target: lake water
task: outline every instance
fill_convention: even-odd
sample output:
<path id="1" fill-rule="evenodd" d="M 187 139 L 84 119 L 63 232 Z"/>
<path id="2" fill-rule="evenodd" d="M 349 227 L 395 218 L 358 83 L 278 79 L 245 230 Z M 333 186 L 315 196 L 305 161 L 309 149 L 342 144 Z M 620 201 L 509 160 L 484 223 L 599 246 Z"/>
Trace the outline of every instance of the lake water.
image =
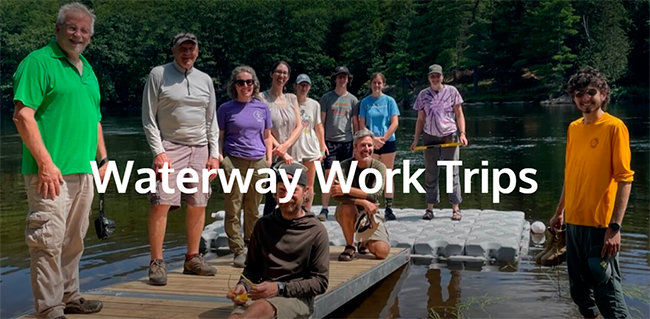
<path id="1" fill-rule="evenodd" d="M 338 318 L 410 318 L 443 317 L 542 318 L 579 317 L 579 312 L 570 299 L 565 265 L 553 268 L 536 266 L 529 256 L 523 256 L 518 267 L 492 266 L 471 269 L 456 264 L 421 264 L 411 262 L 331 315 Z M 503 105 L 499 106 L 465 106 L 469 146 L 461 149 L 461 176 L 464 169 L 482 168 L 481 161 L 487 160 L 490 168 L 510 168 L 516 173 L 525 168 L 537 169 L 537 174 L 532 178 L 539 184 L 536 193 L 528 195 L 515 192 L 500 197 L 500 203 L 493 204 L 490 174 L 490 194 L 480 194 L 480 178 L 475 175 L 471 194 L 463 193 L 462 208 L 510 210 L 522 210 L 530 221 L 541 220 L 547 223 L 554 212 L 562 188 L 566 130 L 569 123 L 581 115 L 571 106 Z M 127 160 L 135 160 L 133 172 L 126 194 L 118 194 L 112 183 L 106 196 L 106 212 L 118 225 L 116 233 L 106 242 L 97 241 L 93 228 L 88 230 L 85 253 L 80 263 L 81 289 L 87 290 L 146 276 L 149 258 L 148 240 L 146 228 L 149 203 L 145 195 L 137 194 L 134 189 L 137 168 L 150 167 L 152 158 L 143 133 L 139 117 L 120 118 L 105 116 L 103 120 L 105 139 L 110 156 L 123 171 Z M 622 246 L 620 256 L 626 300 L 633 317 L 650 318 L 650 244 L 648 238 L 650 203 L 650 134 L 649 105 L 614 105 L 609 112 L 625 121 L 630 132 L 632 156 L 632 168 L 636 173 L 628 209 L 623 223 Z M 27 206 L 20 169 L 21 142 L 9 114 L 3 114 L 1 122 L 0 175 L 0 317 L 12 317 L 31 310 L 33 303 L 29 278 L 29 256 L 23 235 Z M 397 167 L 401 167 L 403 160 L 410 160 L 411 171 L 424 166 L 422 152 L 409 152 L 416 115 L 413 111 L 405 111 L 400 118 L 400 126 L 397 133 Z M 184 215 L 182 210 L 170 213 L 164 247 L 165 260 L 178 267 L 185 251 Z M 400 178 L 396 183 L 395 207 L 425 208 L 424 194 L 414 192 L 402 195 Z M 223 195 L 215 192 L 208 206 L 206 220 L 210 223 L 209 212 L 223 209 Z M 447 198 L 443 192 L 440 208 L 450 208 Z M 530 256 L 542 248 L 533 247 Z M 519 181 L 517 186 L 528 187 Z"/>

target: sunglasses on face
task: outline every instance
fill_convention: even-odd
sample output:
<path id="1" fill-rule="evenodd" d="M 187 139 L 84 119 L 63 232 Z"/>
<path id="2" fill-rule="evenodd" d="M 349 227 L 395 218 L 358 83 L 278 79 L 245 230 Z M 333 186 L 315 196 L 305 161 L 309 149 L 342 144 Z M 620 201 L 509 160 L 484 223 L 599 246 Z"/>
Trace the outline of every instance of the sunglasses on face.
<path id="1" fill-rule="evenodd" d="M 599 90 L 591 88 L 593 89 L 582 90 L 584 91 L 578 91 L 574 93 L 574 97 L 581 98 L 586 94 L 587 94 L 591 97 L 595 96 L 598 92 L 598 91 Z"/>
<path id="2" fill-rule="evenodd" d="M 243 80 L 239 79 L 235 81 L 238 86 L 244 86 L 244 85 L 248 86 L 252 86 L 254 83 L 255 82 L 251 79 Z"/>

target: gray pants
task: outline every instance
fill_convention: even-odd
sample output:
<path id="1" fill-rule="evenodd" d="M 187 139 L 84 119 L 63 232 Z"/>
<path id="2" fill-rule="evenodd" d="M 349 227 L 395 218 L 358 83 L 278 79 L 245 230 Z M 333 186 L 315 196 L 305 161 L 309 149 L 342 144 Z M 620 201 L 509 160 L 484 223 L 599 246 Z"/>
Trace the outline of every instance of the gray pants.
<path id="1" fill-rule="evenodd" d="M 626 318 L 630 316 L 625 302 L 622 288 L 618 254 L 612 259 L 612 275 L 609 281 L 599 286 L 593 285 L 587 260 L 588 253 L 594 247 L 603 245 L 606 229 L 586 226 L 580 226 L 567 224 L 567 265 L 570 282 L 570 291 L 573 301 L 578 305 L 580 313 L 586 317 L 593 317 L 600 313 L 605 318 Z"/>
<path id="2" fill-rule="evenodd" d="M 28 199 L 29 211 L 26 221 L 25 238 L 29 247 L 31 284 L 34 297 L 35 308 L 38 318 L 55 318 L 63 315 L 65 304 L 75 301 L 82 297 L 79 293 L 79 262 L 84 250 L 84 240 L 89 224 L 89 218 L 94 192 L 92 174 L 78 174 L 64 175 L 60 195 L 53 199 L 45 199 L 37 192 L 38 176 L 34 174 L 24 175 L 25 187 Z"/>
<path id="3" fill-rule="evenodd" d="M 425 187 L 427 204 L 438 204 L 440 201 L 439 186 L 439 180 L 440 169 L 436 162 L 439 160 L 459 160 L 459 146 L 446 148 L 433 148 L 425 150 Z M 453 192 L 449 194 L 449 200 L 451 204 L 460 204 L 462 200 L 460 187 L 459 166 L 454 166 L 453 171 Z M 440 137 L 430 135 L 423 133 L 423 141 L 424 145 L 430 145 L 446 143 L 450 143 L 455 141 L 455 135 Z"/>

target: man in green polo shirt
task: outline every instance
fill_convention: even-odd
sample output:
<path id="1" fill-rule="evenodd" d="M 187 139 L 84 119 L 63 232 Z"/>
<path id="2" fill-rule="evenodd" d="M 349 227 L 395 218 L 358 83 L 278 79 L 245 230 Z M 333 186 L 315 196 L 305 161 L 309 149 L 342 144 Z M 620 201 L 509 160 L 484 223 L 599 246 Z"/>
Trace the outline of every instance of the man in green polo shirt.
<path id="1" fill-rule="evenodd" d="M 101 125 L 100 100 L 98 81 L 91 66 L 81 54 L 89 43 L 93 32 L 95 15 L 80 3 L 69 3 L 60 8 L 56 24 L 56 40 L 51 40 L 46 46 L 31 53 L 21 62 L 14 76 L 14 100 L 15 106 L 14 121 L 24 144 L 22 165 L 29 206 L 25 235 L 31 257 L 30 271 L 36 311 L 39 318 L 65 318 L 64 313 L 98 313 L 103 307 L 101 302 L 82 298 L 79 292 L 79 262 L 84 250 L 84 240 L 89 224 L 89 215 L 94 194 L 91 161 L 100 160 L 100 178 L 104 177 L 107 160 Z"/>

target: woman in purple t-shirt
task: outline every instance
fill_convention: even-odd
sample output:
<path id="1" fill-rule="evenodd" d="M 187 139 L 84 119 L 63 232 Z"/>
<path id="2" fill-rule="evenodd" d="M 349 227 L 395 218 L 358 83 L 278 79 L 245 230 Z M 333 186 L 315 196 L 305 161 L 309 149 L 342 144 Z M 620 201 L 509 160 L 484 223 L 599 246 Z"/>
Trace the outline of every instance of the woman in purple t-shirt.
<path id="1" fill-rule="evenodd" d="M 442 67 L 436 63 L 429 67 L 428 78 L 431 86 L 423 90 L 419 93 L 413 108 L 418 111 L 414 139 L 411 147 L 411 151 L 417 146 L 420 136 L 423 132 L 423 145 L 431 145 L 455 142 L 457 138 L 463 146 L 468 144 L 465 128 L 465 118 L 462 109 L 463 98 L 455 87 L 443 84 L 443 76 Z M 434 205 L 440 202 L 438 181 L 439 173 L 438 160 L 459 160 L 459 147 L 431 148 L 425 150 L 425 181 L 427 208 L 422 218 L 428 220 L 434 218 L 433 209 Z M 449 200 L 452 205 L 452 220 L 458 221 L 462 218 L 459 206 L 462 201 L 459 177 L 459 167 L 454 165 L 453 174 L 453 192 L 449 194 Z"/>
<path id="2" fill-rule="evenodd" d="M 244 182 L 250 168 L 252 176 L 248 189 L 244 192 L 240 192 L 239 188 L 235 182 L 230 192 L 225 191 L 225 208 L 226 212 L 224 225 L 229 241 L 229 246 L 234 255 L 234 266 L 244 268 L 246 257 L 244 253 L 245 242 L 249 240 L 254 226 L 259 217 L 258 207 L 262 199 L 262 194 L 256 192 L 255 185 L 258 180 L 267 177 L 256 172 L 261 169 L 270 167 L 272 152 L 271 130 L 272 126 L 271 116 L 267 105 L 259 100 L 259 81 L 254 70 L 248 66 L 239 66 L 233 70 L 227 88 L 228 93 L 232 100 L 221 105 L 216 113 L 220 131 L 220 148 L 225 156 L 222 165 L 227 180 L 231 180 L 231 175 L 239 173 Z M 241 233 L 240 212 L 243 206 L 244 212 L 244 235 L 243 240 Z"/>

